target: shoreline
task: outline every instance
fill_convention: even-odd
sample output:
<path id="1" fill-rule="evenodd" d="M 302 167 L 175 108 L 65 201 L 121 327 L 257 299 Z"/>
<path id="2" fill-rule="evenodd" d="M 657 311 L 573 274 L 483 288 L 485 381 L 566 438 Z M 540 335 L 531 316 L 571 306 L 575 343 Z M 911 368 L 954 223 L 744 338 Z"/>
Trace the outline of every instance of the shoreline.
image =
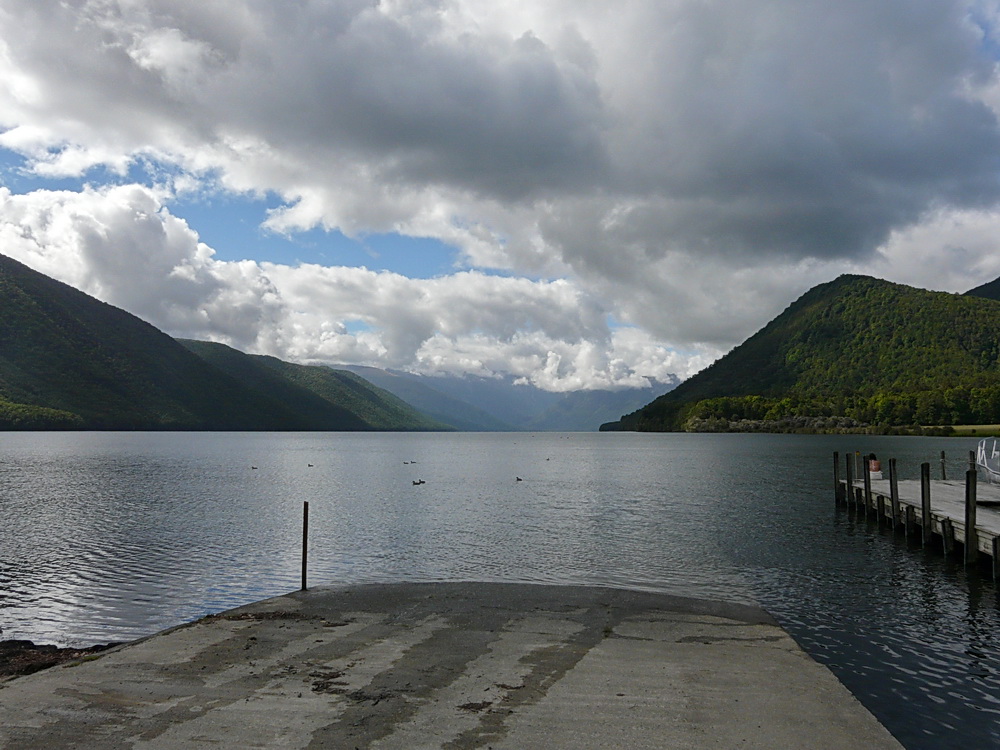
<path id="1" fill-rule="evenodd" d="M 0 641 L 0 681 L 27 675 L 74 660 L 88 657 L 122 644 L 124 642 L 114 642 L 79 648 L 57 646 L 49 644 L 37 644 L 30 640 L 10 639 Z"/>

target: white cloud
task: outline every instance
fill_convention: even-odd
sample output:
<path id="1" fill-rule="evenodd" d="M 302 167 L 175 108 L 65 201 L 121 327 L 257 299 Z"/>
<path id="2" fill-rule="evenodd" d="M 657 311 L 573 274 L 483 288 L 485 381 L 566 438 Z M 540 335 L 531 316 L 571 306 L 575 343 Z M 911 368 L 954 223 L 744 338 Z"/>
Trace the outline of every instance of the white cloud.
<path id="1" fill-rule="evenodd" d="M 413 0 L 280 3 L 266 0 L 5 0 L 0 15 L 0 145 L 27 155 L 40 175 L 79 175 L 98 164 L 122 175 L 137 158 L 180 169 L 176 190 L 205 182 L 236 193 L 278 194 L 284 201 L 267 219 L 267 228 L 288 233 L 319 226 L 357 236 L 376 231 L 438 238 L 459 248 L 470 268 L 506 270 L 512 279 L 473 272 L 422 282 L 358 269 L 225 264 L 216 261 L 191 228 L 162 208 L 163 195 L 137 186 L 87 190 L 79 195 L 5 196 L 7 212 L 21 211 L 44 253 L 23 237 L 18 246 L 46 269 L 46 253 L 67 253 L 58 270 L 175 332 L 222 338 L 260 350 L 426 367 L 516 372 L 561 389 L 571 383 L 626 382 L 644 368 L 686 371 L 743 339 L 810 286 L 846 271 L 961 290 L 999 273 L 988 239 L 999 228 L 1000 76 L 995 58 L 997 13 L 992 4 L 958 0 L 646 0 L 509 3 L 480 0 Z M 640 330 L 643 345 L 603 323 L 608 314 Z"/>
<path id="2" fill-rule="evenodd" d="M 424 370 L 489 374 L 512 373 L 551 390 L 639 385 L 643 375 L 663 376 L 671 355 L 662 347 L 663 360 L 656 362 L 657 344 L 640 334 L 611 332 L 603 305 L 568 280 L 534 281 L 467 271 L 432 279 L 416 279 L 362 268 L 219 261 L 189 226 L 163 206 L 163 194 L 137 184 L 80 191 L 37 191 L 21 196 L 0 187 L 0 245 L 6 254 L 34 268 L 133 313 L 175 336 L 219 340 L 250 352 L 274 354 L 299 361 L 350 362 Z"/>

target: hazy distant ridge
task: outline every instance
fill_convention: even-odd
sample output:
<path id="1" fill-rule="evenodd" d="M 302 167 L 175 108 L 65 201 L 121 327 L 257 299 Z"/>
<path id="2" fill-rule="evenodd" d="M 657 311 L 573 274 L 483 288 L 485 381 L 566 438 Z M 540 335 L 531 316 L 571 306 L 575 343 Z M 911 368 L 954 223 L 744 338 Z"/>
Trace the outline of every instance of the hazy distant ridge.
<path id="1" fill-rule="evenodd" d="M 542 390 L 532 385 L 516 383 L 512 377 L 432 376 L 349 365 L 340 366 L 395 394 L 423 412 L 458 429 L 486 431 L 504 430 L 571 431 L 596 431 L 602 423 L 641 406 L 677 385 L 676 377 L 668 382 L 650 380 L 649 387 L 614 391 L 598 390 L 558 393 Z"/>

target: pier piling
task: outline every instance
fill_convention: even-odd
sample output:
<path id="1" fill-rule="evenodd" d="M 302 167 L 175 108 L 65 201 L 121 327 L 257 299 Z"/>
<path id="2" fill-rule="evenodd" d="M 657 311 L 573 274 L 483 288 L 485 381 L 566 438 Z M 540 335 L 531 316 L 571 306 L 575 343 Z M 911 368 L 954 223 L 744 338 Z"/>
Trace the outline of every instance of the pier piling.
<path id="1" fill-rule="evenodd" d="M 900 514 L 897 467 L 895 458 L 890 458 L 888 464 L 889 468 L 890 498 L 892 519 L 891 526 L 894 531 L 900 521 Z"/>
<path id="2" fill-rule="evenodd" d="M 930 481 L 930 462 L 921 463 L 921 534 L 922 546 L 926 547 L 930 543 L 932 530 L 931 526 Z"/>
<path id="3" fill-rule="evenodd" d="M 976 563 L 978 556 L 978 542 L 976 528 L 977 515 L 976 511 L 977 493 L 977 473 L 975 468 L 970 468 L 966 473 L 965 505 L 964 554 L 964 562 L 967 566 Z"/>
<path id="4" fill-rule="evenodd" d="M 840 504 L 842 499 L 842 493 L 843 489 L 841 483 L 839 456 L 839 452 L 833 452 L 834 477 L 835 499 L 836 504 Z"/>

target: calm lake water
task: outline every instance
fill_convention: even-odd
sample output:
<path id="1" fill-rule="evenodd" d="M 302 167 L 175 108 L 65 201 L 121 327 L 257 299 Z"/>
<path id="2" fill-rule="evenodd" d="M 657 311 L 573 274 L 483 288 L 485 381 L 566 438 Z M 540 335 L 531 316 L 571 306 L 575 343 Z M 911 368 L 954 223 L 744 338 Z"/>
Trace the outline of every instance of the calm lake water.
<path id="1" fill-rule="evenodd" d="M 223 609 L 299 587 L 302 501 L 310 501 L 310 583 L 314 585 L 389 581 L 470 580 L 609 585 L 760 604 L 772 612 L 810 653 L 829 667 L 908 748 L 1000 747 L 1000 607 L 990 577 L 914 547 L 834 506 L 831 452 L 859 449 L 898 458 L 902 478 L 918 478 L 919 464 L 948 451 L 956 477 L 975 440 L 841 436 L 573 434 L 500 434 L 0 433 L 0 637 L 73 645 L 131 639 Z"/>

